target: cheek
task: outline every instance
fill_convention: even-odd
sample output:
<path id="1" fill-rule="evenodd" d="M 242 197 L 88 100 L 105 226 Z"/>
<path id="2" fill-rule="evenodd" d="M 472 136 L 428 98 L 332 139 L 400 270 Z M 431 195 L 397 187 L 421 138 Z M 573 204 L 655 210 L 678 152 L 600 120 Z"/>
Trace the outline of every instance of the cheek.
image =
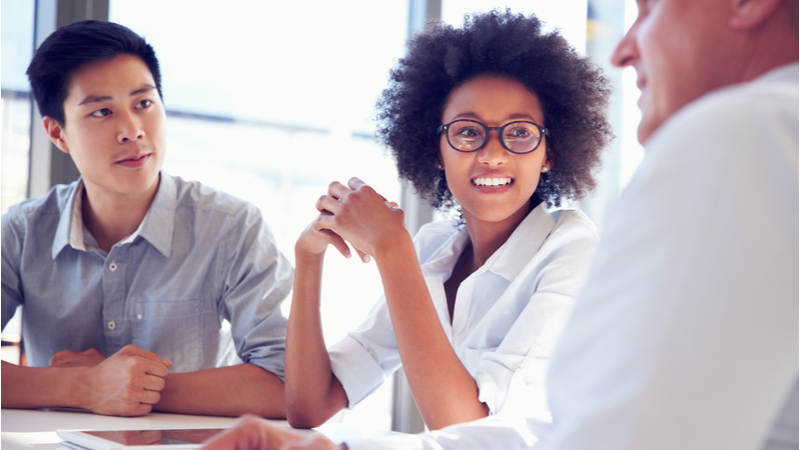
<path id="1" fill-rule="evenodd" d="M 62 138 L 69 149 L 74 158 L 82 158 L 86 152 L 86 149 L 95 147 L 97 142 L 101 140 L 102 130 L 87 130 L 72 128 L 66 133 L 62 133 Z"/>

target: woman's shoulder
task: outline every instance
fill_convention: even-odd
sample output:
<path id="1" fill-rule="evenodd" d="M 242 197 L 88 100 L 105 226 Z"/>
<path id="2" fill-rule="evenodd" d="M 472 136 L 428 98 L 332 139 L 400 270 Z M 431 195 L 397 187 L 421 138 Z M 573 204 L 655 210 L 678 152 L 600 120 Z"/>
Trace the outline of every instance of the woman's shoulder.
<path id="1" fill-rule="evenodd" d="M 582 211 L 578 209 L 567 208 L 550 211 L 548 213 L 556 222 L 551 234 L 577 236 L 581 236 L 596 241 L 599 237 L 599 232 L 596 226 L 590 218 Z"/>
<path id="2" fill-rule="evenodd" d="M 439 249 L 444 245 L 453 239 L 462 231 L 463 225 L 459 223 L 456 219 L 448 219 L 431 222 L 423 225 L 415 235 L 413 239 L 420 263 L 426 261 Z"/>

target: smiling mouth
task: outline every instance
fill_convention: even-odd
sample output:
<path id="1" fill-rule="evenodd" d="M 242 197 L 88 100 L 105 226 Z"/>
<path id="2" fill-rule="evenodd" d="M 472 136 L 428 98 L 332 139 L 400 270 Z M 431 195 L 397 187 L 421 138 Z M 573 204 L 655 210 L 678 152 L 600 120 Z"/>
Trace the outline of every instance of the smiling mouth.
<path id="1" fill-rule="evenodd" d="M 501 187 L 509 185 L 513 183 L 514 179 L 512 178 L 475 178 L 471 180 L 472 184 L 476 186 L 487 187 Z"/>

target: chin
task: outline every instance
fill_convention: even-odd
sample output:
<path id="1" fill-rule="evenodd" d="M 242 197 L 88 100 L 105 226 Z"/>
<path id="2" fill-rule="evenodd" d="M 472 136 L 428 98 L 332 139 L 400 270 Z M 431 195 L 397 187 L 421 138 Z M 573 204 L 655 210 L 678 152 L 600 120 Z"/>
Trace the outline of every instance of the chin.
<path id="1" fill-rule="evenodd" d="M 140 176 L 133 179 L 126 180 L 120 183 L 120 189 L 129 194 L 139 194 L 144 192 L 153 187 L 153 185 L 158 183 L 159 179 L 158 172 L 151 174 L 140 174 Z"/>

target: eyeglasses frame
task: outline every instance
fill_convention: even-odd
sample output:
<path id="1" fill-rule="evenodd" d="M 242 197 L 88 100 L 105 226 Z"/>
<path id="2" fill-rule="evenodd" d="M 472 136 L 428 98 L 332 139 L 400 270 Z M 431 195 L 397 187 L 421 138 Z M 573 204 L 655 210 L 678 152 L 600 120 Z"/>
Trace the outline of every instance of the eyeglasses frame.
<path id="1" fill-rule="evenodd" d="M 549 130 L 545 127 L 540 126 L 534 122 L 521 120 L 513 121 L 499 127 L 490 127 L 476 120 L 470 119 L 457 119 L 449 123 L 441 125 L 437 128 L 437 136 L 448 130 L 451 125 L 457 122 L 471 122 L 480 125 L 484 130 L 486 134 L 486 138 L 482 144 L 477 148 L 473 150 L 461 150 L 455 147 L 450 140 L 449 133 L 446 133 L 447 142 L 454 150 L 465 153 L 470 153 L 478 151 L 484 147 L 489 140 L 489 135 L 492 130 L 497 130 L 500 143 L 505 149 L 514 154 L 526 154 L 534 152 L 541 144 L 545 136 L 549 136 Z M 527 152 L 516 152 L 512 150 L 506 145 L 505 141 L 502 137 L 502 132 L 504 128 L 515 123 L 526 123 L 536 126 L 540 133 L 540 138 L 535 147 Z"/>

